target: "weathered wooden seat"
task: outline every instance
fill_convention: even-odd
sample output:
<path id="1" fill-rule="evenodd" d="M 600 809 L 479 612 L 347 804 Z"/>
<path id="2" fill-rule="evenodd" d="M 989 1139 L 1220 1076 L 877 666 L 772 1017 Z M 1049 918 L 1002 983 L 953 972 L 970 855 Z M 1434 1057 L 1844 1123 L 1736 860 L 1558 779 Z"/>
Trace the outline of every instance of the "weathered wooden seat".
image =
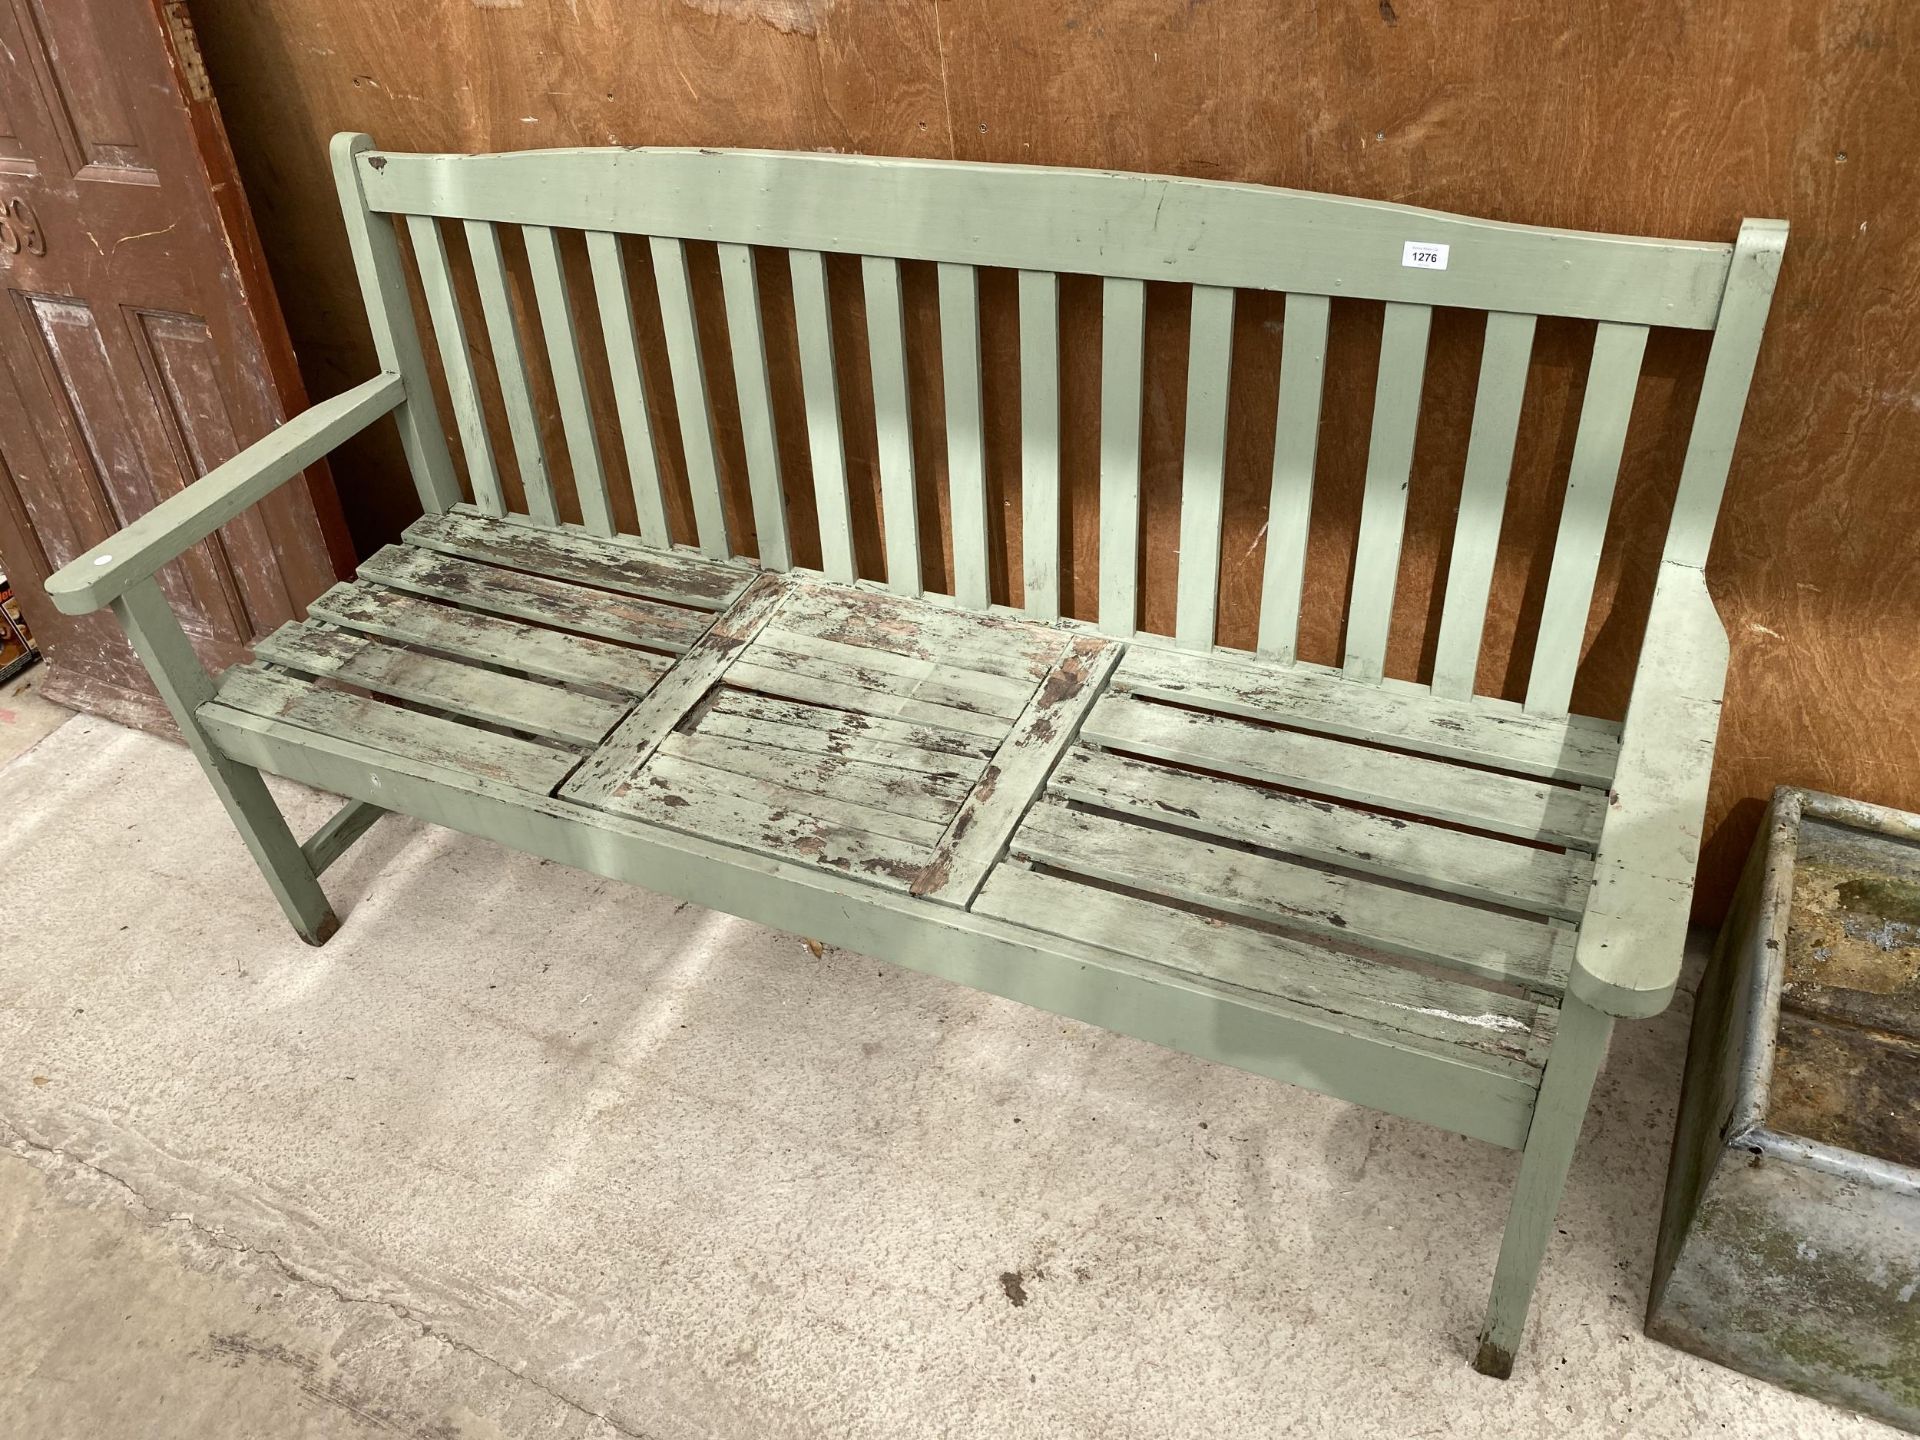
<path id="1" fill-rule="evenodd" d="M 342 136 L 334 156 L 383 374 L 304 415 L 61 570 L 48 588 L 68 611 L 113 606 L 297 930 L 318 944 L 337 926 L 316 878 L 379 814 L 395 810 L 1525 1152 L 1477 1364 L 1507 1374 L 1612 1017 L 1657 1013 L 1675 985 L 1727 654 L 1701 574 L 1785 231 L 1749 221 L 1734 246 L 1636 240 L 1498 225 L 1331 197 L 1147 177 L 744 152 L 604 151 L 481 157 L 389 155 Z M 202 670 L 155 582 L 156 571 L 349 435 L 390 413 L 397 419 L 427 515 L 216 682 Z M 1714 331 L 1626 723 L 1572 716 L 1568 706 L 1648 327 Z M 1524 703 L 1474 694 L 1476 666 L 1536 314 L 1596 321 L 1593 353 Z M 1432 674 L 1418 681 L 1383 675 L 1431 307 L 1487 310 L 1479 391 Z M 1341 667 L 1306 664 L 1294 655 L 1331 294 L 1387 302 L 1365 493 Z M 1233 309 L 1237 288 L 1287 291 L 1259 644 L 1253 653 L 1215 645 Z M 1192 286 L 1175 633 L 1139 631 L 1141 344 L 1146 279 Z M 1059 270 L 1102 277 L 1100 610 L 1094 623 L 1061 616 Z M 991 604 L 976 267 L 1019 269 L 1022 567 L 1011 607 Z M 899 262 L 937 263 L 951 595 L 925 594 Z M 861 256 L 885 576 L 859 576 L 824 251 Z M 797 566 L 789 539 L 754 246 L 787 250 L 821 564 Z M 743 474 L 721 460 L 687 242 L 715 242 Z M 519 227 L 567 464 L 547 454 L 500 233 Z M 296 843 L 259 780 L 264 769 L 351 797 L 320 834 Z M 646 375 L 623 234 L 646 235 L 671 394 Z M 403 217 L 466 467 L 456 476 L 414 320 L 395 217 Z M 673 412 L 697 545 L 673 545 L 652 409 Z M 487 345 L 471 344 L 442 226 L 460 221 Z M 581 229 L 598 326 L 585 340 L 558 233 Z M 632 507 L 609 482 L 601 432 L 619 437 Z M 613 414 L 595 409 L 584 351 L 602 358 Z M 753 517 L 751 559 L 727 503 Z"/>

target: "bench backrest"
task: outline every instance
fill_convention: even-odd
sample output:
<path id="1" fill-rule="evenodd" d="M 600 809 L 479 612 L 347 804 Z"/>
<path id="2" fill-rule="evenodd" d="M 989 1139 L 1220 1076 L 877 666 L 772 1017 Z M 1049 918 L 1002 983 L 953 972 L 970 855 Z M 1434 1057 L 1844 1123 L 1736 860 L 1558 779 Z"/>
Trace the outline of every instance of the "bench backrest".
<path id="1" fill-rule="evenodd" d="M 989 605 L 990 496 L 983 426 L 979 277 L 983 267 L 1017 271 L 1022 572 L 1009 583 L 1013 606 L 1049 619 L 1061 613 L 1059 276 L 1098 276 L 1101 300 L 1098 627 L 1129 636 L 1139 617 L 1143 339 L 1147 282 L 1191 286 L 1174 639 L 1211 647 L 1220 581 L 1226 426 L 1236 291 L 1285 294 L 1258 649 L 1290 660 L 1297 644 L 1331 297 L 1386 304 L 1345 633 L 1343 670 L 1360 680 L 1381 678 L 1398 574 L 1431 317 L 1437 305 L 1485 312 L 1485 340 L 1431 680 L 1439 694 L 1472 693 L 1537 316 L 1598 321 L 1525 700 L 1529 710 L 1565 712 L 1587 623 L 1615 484 L 1650 326 L 1714 331 L 1663 558 L 1699 567 L 1707 552 L 1784 240 L 1784 223 L 1747 221 L 1734 245 L 1620 237 L 1496 223 L 1388 204 L 1263 187 L 1108 172 L 811 154 L 673 149 L 581 149 L 469 156 L 375 152 L 366 136 L 339 136 L 334 160 L 383 364 L 428 394 L 396 229 L 407 231 L 476 505 L 499 514 L 506 501 L 485 408 L 501 409 L 528 515 L 552 525 L 561 515 L 527 377 L 530 345 L 501 238 L 518 234 L 581 524 L 606 535 L 617 527 L 600 432 L 618 435 L 642 540 L 670 544 L 648 396 L 671 397 L 701 550 L 720 557 L 736 552 L 707 387 L 715 316 L 699 314 L 687 244 L 713 242 L 759 563 L 791 566 L 755 249 L 786 251 L 823 573 L 854 581 L 856 524 L 878 527 L 887 586 L 919 594 L 923 527 L 911 421 L 917 386 L 939 385 L 953 597 L 964 606 Z M 826 259 L 834 252 L 859 257 L 879 476 L 877 498 L 850 492 Z M 938 381 L 908 365 L 901 262 L 938 266 Z M 431 403 L 401 418 L 423 503 L 441 510 L 460 492 Z M 647 375 L 624 236 L 645 237 L 669 375 Z M 462 235 L 488 345 L 468 336 L 446 245 Z M 596 366 L 617 414 L 595 418 L 580 337 L 587 313 L 597 318 Z M 560 236 L 582 231 L 592 294 L 570 293 Z M 491 357 L 485 404 L 475 355 Z"/>

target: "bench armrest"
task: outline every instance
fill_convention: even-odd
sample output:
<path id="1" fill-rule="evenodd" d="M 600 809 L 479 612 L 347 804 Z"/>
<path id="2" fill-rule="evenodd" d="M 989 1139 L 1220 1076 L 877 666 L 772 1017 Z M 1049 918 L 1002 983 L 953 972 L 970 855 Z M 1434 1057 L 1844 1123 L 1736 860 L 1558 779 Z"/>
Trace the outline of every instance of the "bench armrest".
<path id="1" fill-rule="evenodd" d="M 1596 857 L 1593 891 L 1578 939 L 1569 986 L 1574 996 L 1613 1016 L 1641 1018 L 1664 1010 L 1677 983 L 1686 935 L 1728 660 L 1727 637 L 1698 568 L 1670 559 L 1661 566 L 1622 736 L 1618 766 Z"/>
<path id="2" fill-rule="evenodd" d="M 137 520 L 55 572 L 44 587 L 57 608 L 70 615 L 95 612 L 154 573 L 367 425 L 396 408 L 405 397 L 400 375 L 384 373 L 352 389 L 313 406 L 159 504 Z"/>

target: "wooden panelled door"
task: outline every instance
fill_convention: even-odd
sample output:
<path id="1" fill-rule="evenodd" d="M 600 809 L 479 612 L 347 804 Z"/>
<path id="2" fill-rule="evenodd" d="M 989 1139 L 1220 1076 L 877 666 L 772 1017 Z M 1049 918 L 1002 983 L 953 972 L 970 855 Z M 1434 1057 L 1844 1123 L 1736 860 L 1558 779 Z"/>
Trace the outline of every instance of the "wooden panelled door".
<path id="1" fill-rule="evenodd" d="M 164 727 L 164 712 L 118 629 L 104 616 L 73 618 L 56 613 L 39 588 L 46 576 L 305 406 L 303 390 L 182 0 L 0 0 L 0 455 L 0 555 L 50 665 L 44 692 L 64 702 L 148 727 Z M 321 468 L 210 537 L 162 574 L 163 587 L 208 665 L 223 668 L 352 567 L 352 554 L 328 476 Z"/>

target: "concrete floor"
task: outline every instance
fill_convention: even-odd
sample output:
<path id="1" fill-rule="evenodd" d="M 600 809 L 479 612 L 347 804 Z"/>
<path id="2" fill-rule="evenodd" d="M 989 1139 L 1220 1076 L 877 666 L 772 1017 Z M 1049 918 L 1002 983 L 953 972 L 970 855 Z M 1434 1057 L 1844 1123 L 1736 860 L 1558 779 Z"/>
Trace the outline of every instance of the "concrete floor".
<path id="1" fill-rule="evenodd" d="M 1639 1334 L 1688 1013 L 1622 1029 L 1599 1088 L 1515 1379 L 1500 1385 L 1468 1369 L 1516 1159 L 1508 1153 L 1088 1029 L 928 979 L 397 819 L 385 819 L 327 878 L 347 924 L 323 952 L 294 941 L 184 750 L 80 717 L 0 767 L 0 1221 L 0 1434 L 8 1437 L 495 1436 L 795 1437 L 1574 1436 L 1857 1436 L 1893 1432 L 1662 1347 Z M 331 802 L 284 786 L 296 831 L 319 823 Z M 0 755 L 59 717 L 0 720 Z"/>
<path id="2" fill-rule="evenodd" d="M 73 713 L 41 697 L 38 687 L 45 673 L 43 666 L 35 665 L 0 686 L 0 765 L 23 753 L 72 717 Z"/>

